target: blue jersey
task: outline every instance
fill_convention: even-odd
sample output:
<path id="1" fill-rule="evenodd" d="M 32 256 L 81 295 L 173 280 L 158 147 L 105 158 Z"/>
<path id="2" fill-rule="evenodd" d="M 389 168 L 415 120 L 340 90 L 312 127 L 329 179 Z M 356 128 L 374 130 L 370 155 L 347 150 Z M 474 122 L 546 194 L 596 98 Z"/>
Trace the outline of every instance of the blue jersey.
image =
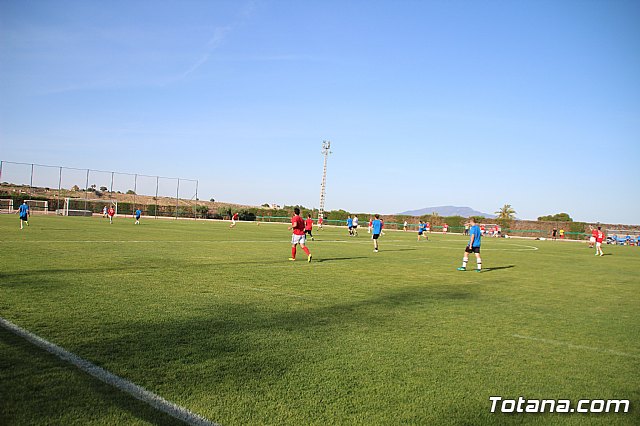
<path id="1" fill-rule="evenodd" d="M 348 218 L 347 221 L 347 225 L 348 227 L 352 227 L 353 225 L 353 220 L 352 218 Z"/>
<path id="2" fill-rule="evenodd" d="M 135 215 L 138 219 L 141 215 L 141 210 L 137 209 L 139 210 L 136 210 Z"/>
<path id="3" fill-rule="evenodd" d="M 372 221 L 373 234 L 380 234 L 382 229 L 382 224 L 381 220 L 377 219 L 376 219 Z"/>
<path id="4" fill-rule="evenodd" d="M 481 243 L 481 231 L 479 225 L 475 225 L 470 228 L 469 233 L 470 237 L 473 237 L 473 243 L 471 243 L 471 238 L 469 243 L 472 244 L 472 247 L 480 247 Z"/>
<path id="5" fill-rule="evenodd" d="M 21 204 L 19 208 L 19 213 L 20 217 L 26 217 L 29 210 L 29 209 L 28 205 L 24 204 Z"/>
<path id="6" fill-rule="evenodd" d="M 418 231 L 419 232 L 424 232 L 426 228 L 427 227 L 423 224 L 419 224 Z"/>

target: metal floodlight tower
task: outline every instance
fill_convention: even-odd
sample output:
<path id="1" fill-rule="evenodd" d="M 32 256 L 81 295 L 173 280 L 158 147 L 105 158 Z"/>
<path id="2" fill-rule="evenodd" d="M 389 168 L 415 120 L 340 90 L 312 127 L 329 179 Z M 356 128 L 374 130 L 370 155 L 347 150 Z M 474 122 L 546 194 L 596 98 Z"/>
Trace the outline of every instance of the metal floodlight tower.
<path id="1" fill-rule="evenodd" d="M 330 148 L 331 142 L 326 140 L 322 142 L 322 154 L 324 155 L 324 159 L 323 174 L 321 186 L 320 200 L 318 218 L 323 218 L 324 214 L 324 210 L 326 187 L 326 183 L 327 161 L 328 157 L 331 153 Z"/>

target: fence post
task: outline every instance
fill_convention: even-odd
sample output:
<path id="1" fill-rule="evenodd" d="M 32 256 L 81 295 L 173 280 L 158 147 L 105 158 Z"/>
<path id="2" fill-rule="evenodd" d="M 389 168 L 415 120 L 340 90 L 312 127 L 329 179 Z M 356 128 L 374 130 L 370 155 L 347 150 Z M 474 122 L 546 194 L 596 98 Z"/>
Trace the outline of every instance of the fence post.
<path id="1" fill-rule="evenodd" d="M 197 213 L 198 215 L 197 209 L 199 205 L 198 201 L 198 180 L 196 180 L 195 196 L 196 204 L 196 208 L 194 212 L 194 219 L 197 220 Z"/>
<path id="2" fill-rule="evenodd" d="M 59 206 L 61 187 L 62 169 L 62 167 L 60 167 L 59 170 L 59 182 L 58 187 L 57 202 L 57 206 L 56 210 L 60 209 L 59 208 Z"/>
<path id="3" fill-rule="evenodd" d="M 178 215 L 179 197 L 179 188 L 180 180 L 181 179 L 177 178 L 177 182 L 176 201 L 176 208 L 175 217 L 177 221 Z"/>
<path id="4" fill-rule="evenodd" d="M 137 174 L 135 174 L 134 181 L 134 210 L 137 206 L 136 204 L 137 188 Z"/>
<path id="5" fill-rule="evenodd" d="M 156 220 L 158 216 L 157 208 L 158 210 L 158 192 L 159 180 L 159 176 L 156 176 L 156 186 L 155 205 L 155 216 Z"/>
<path id="6" fill-rule="evenodd" d="M 84 210 L 87 210 L 88 196 L 88 188 L 90 169 L 87 169 L 86 181 L 85 192 L 85 206 Z"/>

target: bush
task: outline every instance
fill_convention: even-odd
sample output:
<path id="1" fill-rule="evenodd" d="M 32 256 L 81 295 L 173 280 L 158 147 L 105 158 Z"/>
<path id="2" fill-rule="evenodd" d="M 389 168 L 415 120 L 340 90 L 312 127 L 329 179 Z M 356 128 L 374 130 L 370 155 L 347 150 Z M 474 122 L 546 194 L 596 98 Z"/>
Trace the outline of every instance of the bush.
<path id="1" fill-rule="evenodd" d="M 199 205 L 196 207 L 196 211 L 199 216 L 203 218 L 208 218 L 209 212 L 209 207 L 204 205 Z"/>
<path id="2" fill-rule="evenodd" d="M 256 220 L 256 216 L 255 213 L 252 212 L 247 210 L 244 210 L 239 213 L 239 219 L 243 221 L 254 221 Z"/>
<path id="3" fill-rule="evenodd" d="M 217 214 L 220 218 L 231 217 L 232 215 L 231 209 L 227 207 L 219 207 L 217 211 Z"/>
<path id="4" fill-rule="evenodd" d="M 555 221 L 572 222 L 573 220 L 569 215 L 568 213 L 556 213 L 558 214 L 538 217 L 537 221 Z"/>

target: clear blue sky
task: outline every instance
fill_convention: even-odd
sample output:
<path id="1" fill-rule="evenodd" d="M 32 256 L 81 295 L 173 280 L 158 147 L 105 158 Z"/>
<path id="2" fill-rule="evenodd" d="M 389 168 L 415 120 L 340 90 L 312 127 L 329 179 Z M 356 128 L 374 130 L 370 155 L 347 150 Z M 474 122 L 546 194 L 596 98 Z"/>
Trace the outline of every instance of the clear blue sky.
<path id="1" fill-rule="evenodd" d="M 524 219 L 566 211 L 576 220 L 629 223 L 640 223 L 640 24 L 640 1 L 510 1 L 33 1 L 1 0 L 0 11 L 0 160 L 16 161 L 199 179 L 199 198 L 249 204 L 276 203 L 318 207 L 322 169 L 321 141 L 332 140 L 328 171 L 326 208 L 389 213 L 438 205 L 468 206 L 491 213 L 508 202 Z"/>

